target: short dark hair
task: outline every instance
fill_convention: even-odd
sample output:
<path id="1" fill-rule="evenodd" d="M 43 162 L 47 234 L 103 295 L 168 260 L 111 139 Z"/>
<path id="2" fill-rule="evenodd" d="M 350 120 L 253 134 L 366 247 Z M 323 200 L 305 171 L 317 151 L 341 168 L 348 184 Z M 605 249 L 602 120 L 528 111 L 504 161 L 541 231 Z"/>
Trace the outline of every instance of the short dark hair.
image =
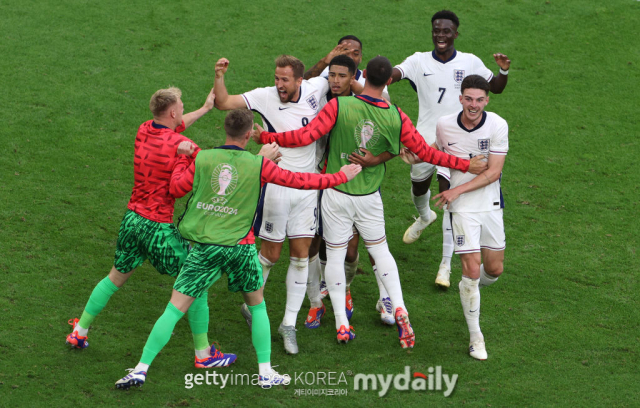
<path id="1" fill-rule="evenodd" d="M 438 19 L 444 19 L 449 20 L 453 22 L 458 29 L 459 25 L 459 20 L 455 13 L 449 10 L 443 10 L 438 12 L 437 12 L 432 16 L 431 23 L 433 24 L 434 21 Z"/>
<path id="2" fill-rule="evenodd" d="M 275 59 L 276 67 L 283 68 L 289 66 L 292 68 L 295 79 L 303 77 L 305 69 L 304 64 L 297 58 L 290 55 L 281 55 Z"/>
<path id="3" fill-rule="evenodd" d="M 349 72 L 351 75 L 355 75 L 357 67 L 356 68 L 355 62 L 353 59 L 348 56 L 344 55 L 338 55 L 332 59 L 329 65 L 329 69 L 331 69 L 331 66 L 337 65 L 347 67 Z"/>
<path id="4" fill-rule="evenodd" d="M 343 36 L 338 42 L 338 44 L 345 40 L 351 40 L 355 41 L 359 43 L 362 50 L 362 43 L 356 36 L 352 35 L 345 35 L 347 36 Z"/>
<path id="5" fill-rule="evenodd" d="M 466 89 L 479 89 L 484 91 L 488 95 L 490 88 L 490 84 L 486 79 L 479 75 L 470 75 L 465 77 L 461 85 L 461 94 L 463 94 Z"/>
<path id="6" fill-rule="evenodd" d="M 242 108 L 244 109 L 239 109 L 231 110 L 227 115 L 225 119 L 224 124 L 225 131 L 228 136 L 232 138 L 237 138 L 243 135 L 252 128 L 253 124 L 253 114 L 250 110 Z"/>
<path id="7" fill-rule="evenodd" d="M 382 56 L 377 56 L 369 61 L 366 68 L 367 74 L 366 81 L 372 85 L 376 87 L 381 87 L 385 85 L 388 80 L 391 76 L 392 70 L 392 66 L 390 62 L 386 57 Z"/>

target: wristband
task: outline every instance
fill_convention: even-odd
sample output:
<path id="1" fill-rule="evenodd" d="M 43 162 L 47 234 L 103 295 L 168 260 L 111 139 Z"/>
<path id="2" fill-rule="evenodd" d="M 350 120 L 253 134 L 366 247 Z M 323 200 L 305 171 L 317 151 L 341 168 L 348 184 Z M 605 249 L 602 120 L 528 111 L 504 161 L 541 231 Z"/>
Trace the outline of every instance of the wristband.
<path id="1" fill-rule="evenodd" d="M 509 70 L 507 69 L 508 70 L 503 70 L 501 67 L 499 71 L 500 73 L 500 74 L 504 75 L 508 75 Z"/>

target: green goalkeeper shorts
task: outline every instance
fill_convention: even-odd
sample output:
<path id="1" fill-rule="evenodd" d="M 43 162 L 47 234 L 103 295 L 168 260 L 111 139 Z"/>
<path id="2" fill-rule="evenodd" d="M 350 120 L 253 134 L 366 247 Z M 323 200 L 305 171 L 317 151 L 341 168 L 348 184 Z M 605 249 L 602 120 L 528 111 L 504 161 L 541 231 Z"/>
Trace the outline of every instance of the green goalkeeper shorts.
<path id="1" fill-rule="evenodd" d="M 189 251 L 189 244 L 180 234 L 176 227 L 171 223 L 159 223 L 145 218 L 132 211 L 128 210 L 125 214 L 121 223 L 114 260 L 114 266 L 120 273 L 127 273 L 140 266 L 147 258 L 159 273 L 176 277 L 186 258 Z"/>
<path id="2" fill-rule="evenodd" d="M 189 253 L 180 273 L 174 285 L 175 290 L 190 297 L 198 298 L 205 292 L 220 278 L 223 273 L 228 276 L 228 289 L 232 292 L 243 292 L 248 293 L 256 291 L 263 286 L 262 268 L 259 262 L 257 252 L 254 244 L 246 245 L 237 245 L 232 247 L 200 244 L 195 244 Z"/>

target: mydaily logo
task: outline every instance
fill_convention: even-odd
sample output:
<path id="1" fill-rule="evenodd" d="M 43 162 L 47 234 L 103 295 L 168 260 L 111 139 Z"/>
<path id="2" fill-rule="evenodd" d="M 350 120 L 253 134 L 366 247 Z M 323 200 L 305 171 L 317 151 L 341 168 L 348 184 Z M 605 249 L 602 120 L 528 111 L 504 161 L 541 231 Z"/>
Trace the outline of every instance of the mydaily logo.
<path id="1" fill-rule="evenodd" d="M 354 377 L 354 390 L 377 390 L 379 397 L 385 396 L 391 387 L 397 390 L 402 391 L 412 390 L 417 391 L 442 391 L 445 385 L 444 396 L 446 397 L 450 396 L 456 386 L 458 374 L 449 375 L 443 374 L 441 366 L 429 367 L 426 375 L 419 372 L 414 372 L 412 376 L 409 366 L 405 366 L 404 374 L 356 374 Z"/>

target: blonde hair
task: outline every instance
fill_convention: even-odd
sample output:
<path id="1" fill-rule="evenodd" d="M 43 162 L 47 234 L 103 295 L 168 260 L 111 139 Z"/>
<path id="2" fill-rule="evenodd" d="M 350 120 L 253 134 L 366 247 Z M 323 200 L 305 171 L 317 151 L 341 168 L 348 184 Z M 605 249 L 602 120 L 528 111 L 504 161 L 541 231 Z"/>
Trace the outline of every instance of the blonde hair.
<path id="1" fill-rule="evenodd" d="M 152 96 L 150 100 L 149 107 L 152 112 L 154 117 L 158 117 L 162 115 L 167 109 L 178 101 L 181 97 L 181 90 L 175 87 L 171 87 L 166 89 L 161 89 L 155 92 Z"/>
<path id="2" fill-rule="evenodd" d="M 292 69 L 294 74 L 294 78 L 298 78 L 303 77 L 305 69 L 304 64 L 297 58 L 290 55 L 281 55 L 275 59 L 276 67 L 283 68 L 290 66 Z"/>

